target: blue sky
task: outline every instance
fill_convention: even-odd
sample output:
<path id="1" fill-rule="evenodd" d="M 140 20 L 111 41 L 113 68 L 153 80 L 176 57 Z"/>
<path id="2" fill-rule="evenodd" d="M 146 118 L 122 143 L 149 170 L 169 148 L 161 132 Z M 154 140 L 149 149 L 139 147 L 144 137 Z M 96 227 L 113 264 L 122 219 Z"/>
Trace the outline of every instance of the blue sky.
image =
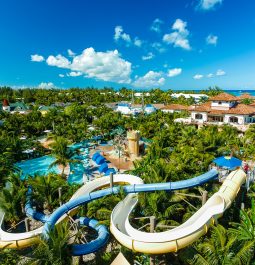
<path id="1" fill-rule="evenodd" d="M 96 87 L 111 86 L 115 88 L 125 87 L 141 89 L 149 89 L 155 87 L 159 87 L 163 89 L 203 89 L 209 86 L 217 85 L 225 89 L 255 89 L 255 19 L 254 15 L 255 5 L 255 0 L 129 0 L 90 0 L 28 0 L 24 1 L 16 0 L 0 1 L 0 85 L 10 85 L 16 87 L 29 86 L 46 88 L 51 86 L 64 88 L 92 86 Z"/>

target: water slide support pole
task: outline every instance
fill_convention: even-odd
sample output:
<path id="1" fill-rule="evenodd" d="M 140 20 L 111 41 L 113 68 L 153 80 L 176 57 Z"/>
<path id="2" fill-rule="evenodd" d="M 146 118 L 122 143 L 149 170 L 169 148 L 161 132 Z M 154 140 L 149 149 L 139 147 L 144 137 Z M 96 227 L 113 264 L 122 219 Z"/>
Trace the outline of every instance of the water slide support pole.
<path id="1" fill-rule="evenodd" d="M 59 201 L 60 207 L 62 204 L 62 199 L 61 201 L 62 195 L 62 187 L 59 187 L 58 189 Z"/>
<path id="2" fill-rule="evenodd" d="M 25 226 L 26 232 L 29 232 L 29 219 L 27 218 L 25 218 Z"/>
<path id="3" fill-rule="evenodd" d="M 204 190 L 202 194 L 202 205 L 204 205 L 206 203 L 208 195 L 208 191 Z"/>
<path id="4" fill-rule="evenodd" d="M 150 216 L 150 233 L 154 233 L 155 232 L 156 222 L 156 217 L 154 216 Z M 156 263 L 155 264 L 155 259 L 154 255 L 151 255 L 150 258 L 150 265 L 155 265 Z"/>
<path id="5" fill-rule="evenodd" d="M 110 187 L 112 190 L 113 186 L 113 173 L 111 171 L 110 176 Z"/>

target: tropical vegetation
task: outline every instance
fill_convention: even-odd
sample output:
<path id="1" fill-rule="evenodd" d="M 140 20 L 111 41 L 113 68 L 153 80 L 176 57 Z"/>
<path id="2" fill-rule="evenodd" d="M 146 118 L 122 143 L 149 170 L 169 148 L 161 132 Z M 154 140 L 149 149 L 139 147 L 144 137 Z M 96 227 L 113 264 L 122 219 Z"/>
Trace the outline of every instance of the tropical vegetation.
<path id="1" fill-rule="evenodd" d="M 25 218 L 24 207 L 28 185 L 33 186 L 32 204 L 38 210 L 50 214 L 62 203 L 67 202 L 79 186 L 68 186 L 64 170 L 70 163 L 77 163 L 71 144 L 98 136 L 105 140 L 111 140 L 117 150 L 122 151 L 123 136 L 128 129 L 139 130 L 146 143 L 146 150 L 142 158 L 134 163 L 134 169 L 128 173 L 140 176 L 147 183 L 165 182 L 187 179 L 206 172 L 213 159 L 219 156 L 232 155 L 244 160 L 255 160 L 255 126 L 250 126 L 246 132 L 241 134 L 236 128 L 225 125 L 221 127 L 212 125 L 198 128 L 194 125 L 185 125 L 173 122 L 175 118 L 185 117 L 188 113 L 165 113 L 158 111 L 150 115 L 142 115 L 127 117 L 113 111 L 106 103 L 112 103 L 122 100 L 132 100 L 134 92 L 124 87 L 117 93 L 111 88 L 98 89 L 90 88 L 85 89 L 53 90 L 32 89 L 14 90 L 3 86 L 0 90 L 0 100 L 5 98 L 12 102 L 21 99 L 30 106 L 31 111 L 26 114 L 0 112 L 0 118 L 3 122 L 0 129 L 0 209 L 5 212 L 5 227 L 15 230 L 20 222 Z M 198 264 L 255 264 L 254 250 L 255 238 L 255 185 L 251 185 L 249 193 L 241 189 L 239 196 L 232 206 L 209 232 L 208 234 L 190 246 L 174 254 L 160 255 L 154 258 L 154 264 Z M 131 216 L 130 221 L 134 227 L 149 231 L 149 217 L 154 216 L 156 220 L 155 231 L 164 231 L 179 225 L 188 219 L 202 205 L 201 194 L 206 190 L 210 197 L 219 187 L 219 183 L 214 182 L 195 188 L 173 192 L 153 192 L 139 195 L 139 202 Z M 50 232 L 48 241 L 42 238 L 39 244 L 28 250 L 13 252 L 6 249 L 0 251 L 1 264 L 22 264 L 71 264 L 70 243 L 79 242 L 80 238 L 72 237 L 70 225 L 63 223 Z M 88 264 L 110 264 L 121 250 L 132 264 L 149 264 L 150 256 L 133 252 L 121 246 L 111 237 L 107 246 L 96 254 L 92 259 L 78 262 Z M 61 174 L 34 175 L 24 178 L 17 168 L 16 162 L 43 155 L 50 154 L 56 158 L 52 166 L 62 166 Z M 112 195 L 89 203 L 80 207 L 78 215 L 96 219 L 108 226 L 111 212 L 115 205 L 123 198 L 124 194 Z M 171 103 L 179 103 L 189 105 L 194 103 L 192 99 L 187 100 L 183 97 L 178 99 L 171 97 L 173 91 L 163 91 L 154 88 L 148 96 L 134 98 L 135 103 Z M 201 92 L 211 96 L 221 92 L 220 88 L 211 88 Z M 40 105 L 51 106 L 45 114 L 40 111 Z M 47 146 L 42 144 L 49 139 L 52 143 Z M 28 156 L 26 150 L 33 150 L 32 155 Z M 241 201 L 246 208 L 241 209 Z M 83 229 L 85 235 L 90 230 Z"/>

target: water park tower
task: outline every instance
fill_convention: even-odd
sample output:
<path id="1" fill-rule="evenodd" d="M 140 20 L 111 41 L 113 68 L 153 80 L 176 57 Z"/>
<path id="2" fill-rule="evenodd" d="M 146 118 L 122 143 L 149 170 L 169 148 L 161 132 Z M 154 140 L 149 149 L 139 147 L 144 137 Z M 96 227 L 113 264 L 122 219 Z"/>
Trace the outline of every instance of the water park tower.
<path id="1" fill-rule="evenodd" d="M 141 132 L 137 131 L 131 130 L 133 131 L 128 131 L 127 135 L 128 143 L 128 149 L 131 157 L 135 158 L 139 156 L 139 147 L 140 133 Z"/>

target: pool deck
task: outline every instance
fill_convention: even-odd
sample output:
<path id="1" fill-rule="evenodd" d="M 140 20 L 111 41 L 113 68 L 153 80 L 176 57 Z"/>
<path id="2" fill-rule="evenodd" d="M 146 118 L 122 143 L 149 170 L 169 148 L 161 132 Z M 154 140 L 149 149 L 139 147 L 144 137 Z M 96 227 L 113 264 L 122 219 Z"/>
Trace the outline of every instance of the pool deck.
<path id="1" fill-rule="evenodd" d="M 121 157 L 120 159 L 117 157 L 112 157 L 114 156 L 110 155 L 110 152 L 114 150 L 114 148 L 113 146 L 105 145 L 98 145 L 94 150 L 92 147 L 91 152 L 91 156 L 96 152 L 100 151 L 103 156 L 110 162 L 109 164 L 109 168 L 112 167 L 120 170 L 120 172 L 124 172 L 125 171 L 134 169 L 134 166 L 133 161 L 130 160 L 130 158 L 125 159 L 125 157 Z"/>

